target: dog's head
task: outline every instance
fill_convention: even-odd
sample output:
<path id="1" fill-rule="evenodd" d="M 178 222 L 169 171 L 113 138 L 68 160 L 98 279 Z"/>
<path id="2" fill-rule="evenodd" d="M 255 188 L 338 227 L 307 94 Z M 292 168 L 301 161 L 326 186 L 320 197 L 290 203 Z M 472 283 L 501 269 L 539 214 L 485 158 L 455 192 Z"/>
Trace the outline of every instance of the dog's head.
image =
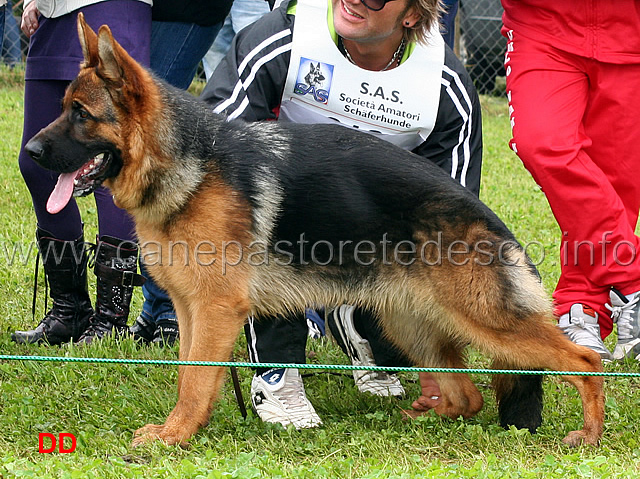
<path id="1" fill-rule="evenodd" d="M 109 28 L 103 24 L 97 35 L 85 22 L 83 15 L 78 13 L 78 30 L 84 58 L 78 77 L 71 83 L 65 94 L 61 116 L 33 137 L 25 146 L 25 151 L 43 167 L 60 173 L 56 187 L 47 204 L 47 211 L 55 214 L 64 208 L 72 196 L 83 196 L 92 192 L 104 182 L 111 187 L 132 154 L 132 149 L 143 147 L 136 144 L 136 130 L 142 127 L 141 117 L 149 106 L 144 104 L 144 92 L 152 82 L 149 74 L 129 56 L 126 52 L 114 39 Z"/>
<path id="2" fill-rule="evenodd" d="M 320 69 L 320 63 L 316 66 L 313 65 L 313 63 L 310 63 L 310 69 L 308 73 L 305 78 L 306 83 L 311 86 L 317 86 L 322 83 L 325 78 L 322 73 Z"/>

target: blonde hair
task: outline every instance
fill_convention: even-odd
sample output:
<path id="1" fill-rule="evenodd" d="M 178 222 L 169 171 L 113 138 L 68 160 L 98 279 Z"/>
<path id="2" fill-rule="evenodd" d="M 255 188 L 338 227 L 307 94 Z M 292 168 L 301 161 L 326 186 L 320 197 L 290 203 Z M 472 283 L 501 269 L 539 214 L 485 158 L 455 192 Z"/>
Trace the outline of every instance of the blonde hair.
<path id="1" fill-rule="evenodd" d="M 405 39 L 410 42 L 423 43 L 427 43 L 430 31 L 435 24 L 439 24 L 440 15 L 446 10 L 440 0 L 409 0 L 407 10 L 413 7 L 417 10 L 418 15 L 420 19 L 410 28 L 404 27 L 404 31 Z"/>

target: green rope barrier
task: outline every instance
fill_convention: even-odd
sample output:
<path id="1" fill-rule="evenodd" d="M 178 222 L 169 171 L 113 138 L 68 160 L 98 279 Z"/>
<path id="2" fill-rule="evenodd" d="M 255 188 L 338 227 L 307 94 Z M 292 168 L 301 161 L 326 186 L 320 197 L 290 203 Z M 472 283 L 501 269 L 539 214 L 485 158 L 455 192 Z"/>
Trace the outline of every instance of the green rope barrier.
<path id="1" fill-rule="evenodd" d="M 274 368 L 290 368 L 324 370 L 340 370 L 344 371 L 363 370 L 363 366 L 343 365 L 302 364 L 231 362 L 168 360 L 109 358 L 89 358 L 58 356 L 34 356 L 0 355 L 0 361 L 68 362 L 81 363 L 133 364 L 150 365 L 239 367 L 257 367 L 269 369 Z M 591 372 L 569 371 L 485 369 L 444 368 L 398 367 L 367 366 L 365 370 L 382 371 L 421 372 L 450 373 L 503 374 L 538 375 L 571 376 L 631 377 L 640 377 L 640 373 L 628 372 Z"/>

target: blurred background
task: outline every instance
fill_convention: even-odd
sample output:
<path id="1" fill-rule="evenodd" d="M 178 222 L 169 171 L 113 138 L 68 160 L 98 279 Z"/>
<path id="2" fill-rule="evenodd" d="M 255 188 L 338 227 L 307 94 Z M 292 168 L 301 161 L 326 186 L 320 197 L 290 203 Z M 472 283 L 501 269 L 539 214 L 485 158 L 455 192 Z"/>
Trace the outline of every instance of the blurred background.
<path id="1" fill-rule="evenodd" d="M 499 95 L 504 94 L 504 73 L 503 60 L 506 41 L 500 34 L 502 9 L 500 0 L 460 0 L 456 23 L 455 48 L 456 53 L 466 66 L 480 94 Z M 5 17 L 5 36 L 2 51 L 2 63 L 12 68 L 22 67 L 28 46 L 28 41 L 19 28 L 23 0 L 9 0 Z M 201 67 L 198 71 L 198 79 L 205 80 L 203 71 Z"/>

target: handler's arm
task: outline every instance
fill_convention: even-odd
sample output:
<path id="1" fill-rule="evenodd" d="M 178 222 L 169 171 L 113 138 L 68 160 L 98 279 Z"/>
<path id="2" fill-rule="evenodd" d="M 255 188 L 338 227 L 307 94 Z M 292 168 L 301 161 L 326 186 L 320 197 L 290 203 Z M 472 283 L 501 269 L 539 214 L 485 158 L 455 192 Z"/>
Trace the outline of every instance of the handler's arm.
<path id="1" fill-rule="evenodd" d="M 234 38 L 229 52 L 214 72 L 201 95 L 201 99 L 211 104 L 215 112 L 227 115 L 229 119 L 241 118 L 247 121 L 254 121 L 277 118 L 275 111 L 280 104 L 290 58 L 293 22 L 293 16 L 286 13 L 286 9 L 281 7 L 265 15 L 256 22 L 239 32 Z"/>
<path id="2" fill-rule="evenodd" d="M 482 126 L 481 105 L 476 91 L 468 75 L 464 72 L 464 68 L 451 51 L 447 48 L 438 113 L 434 129 L 426 141 L 412 151 L 434 162 L 476 195 L 479 196 L 482 159 Z"/>

